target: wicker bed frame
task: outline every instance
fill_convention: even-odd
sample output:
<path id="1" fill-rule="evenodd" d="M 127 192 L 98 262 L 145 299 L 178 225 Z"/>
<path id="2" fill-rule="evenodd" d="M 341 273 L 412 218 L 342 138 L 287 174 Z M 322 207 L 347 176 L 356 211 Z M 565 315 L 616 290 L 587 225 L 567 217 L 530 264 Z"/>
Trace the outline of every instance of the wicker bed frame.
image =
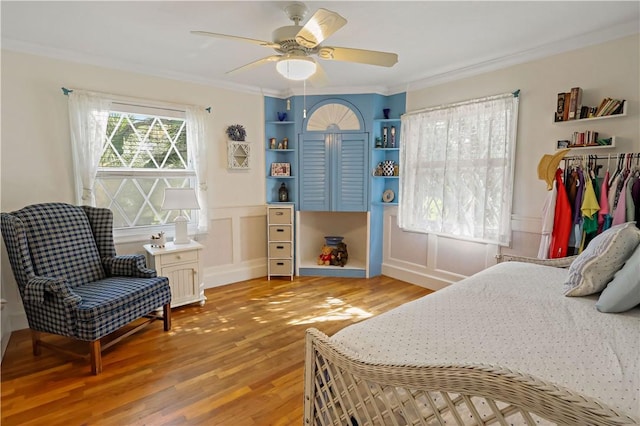
<path id="1" fill-rule="evenodd" d="M 488 366 L 466 365 L 436 365 L 426 366 L 375 364 L 359 361 L 350 350 L 332 341 L 317 329 L 307 329 L 306 341 L 304 419 L 305 425 L 406 425 L 471 424 L 492 425 L 531 424 L 620 425 L 635 424 L 633 419 L 617 412 L 593 399 L 515 371 Z M 549 261 L 504 255 L 498 261 L 523 261 L 567 268 L 574 258 L 568 258 Z"/>

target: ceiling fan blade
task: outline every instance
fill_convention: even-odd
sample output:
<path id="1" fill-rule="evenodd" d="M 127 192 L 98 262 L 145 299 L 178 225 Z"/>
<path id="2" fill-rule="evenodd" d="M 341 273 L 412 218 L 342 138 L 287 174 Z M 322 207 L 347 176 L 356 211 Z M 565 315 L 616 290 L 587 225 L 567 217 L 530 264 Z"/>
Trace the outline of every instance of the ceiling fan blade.
<path id="1" fill-rule="evenodd" d="M 326 86 L 329 82 L 328 78 L 324 70 L 316 60 L 316 70 L 314 74 L 308 79 L 311 84 L 315 87 L 322 87 Z"/>
<path id="2" fill-rule="evenodd" d="M 337 13 L 320 7 L 296 35 L 296 42 L 301 45 L 307 48 L 313 48 L 319 44 L 346 24 L 347 20 Z"/>
<path id="3" fill-rule="evenodd" d="M 391 67 L 398 62 L 398 55 L 394 53 L 339 47 L 321 47 L 317 55 L 322 59 L 352 62 L 389 67 Z"/>
<path id="4" fill-rule="evenodd" d="M 282 57 L 282 55 L 272 55 L 247 64 L 229 71 L 225 73 L 231 75 L 240 72 L 249 70 L 269 62 L 275 62 L 279 61 Z"/>
<path id="5" fill-rule="evenodd" d="M 246 42 L 257 45 L 270 48 L 281 48 L 280 44 L 272 42 L 242 37 L 204 31 L 191 31 L 191 34 L 207 36 L 217 38 L 221 38 L 226 39 Z"/>

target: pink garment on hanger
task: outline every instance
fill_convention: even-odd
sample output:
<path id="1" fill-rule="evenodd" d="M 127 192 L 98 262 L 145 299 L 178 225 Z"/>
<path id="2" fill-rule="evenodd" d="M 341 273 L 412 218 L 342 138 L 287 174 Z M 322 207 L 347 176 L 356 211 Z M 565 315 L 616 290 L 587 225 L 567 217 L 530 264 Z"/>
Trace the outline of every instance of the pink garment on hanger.
<path id="1" fill-rule="evenodd" d="M 600 228 L 604 223 L 604 216 L 609 213 L 608 190 L 608 184 L 610 176 L 609 171 L 607 170 L 601 186 L 599 205 L 600 203 L 600 209 L 598 213 L 598 224 Z"/>
<path id="2" fill-rule="evenodd" d="M 613 219 L 612 226 L 625 223 L 626 221 L 626 186 L 630 177 L 629 175 L 624 181 L 623 187 L 620 192 L 617 204 L 613 215 Z"/>

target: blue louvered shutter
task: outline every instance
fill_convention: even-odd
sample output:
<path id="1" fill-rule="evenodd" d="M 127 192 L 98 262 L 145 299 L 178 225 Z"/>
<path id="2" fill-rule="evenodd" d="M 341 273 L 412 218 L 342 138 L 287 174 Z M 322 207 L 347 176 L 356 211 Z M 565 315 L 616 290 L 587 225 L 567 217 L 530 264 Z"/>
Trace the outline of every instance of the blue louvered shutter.
<path id="1" fill-rule="evenodd" d="M 335 164 L 334 181 L 331 186 L 332 200 L 332 211 L 367 211 L 368 200 L 367 196 L 368 192 L 368 152 L 367 135 L 362 133 L 342 133 L 335 139 Z"/>
<path id="2" fill-rule="evenodd" d="M 300 147 L 299 168 L 300 181 L 299 185 L 300 199 L 300 210 L 311 211 L 330 211 L 330 192 L 329 188 L 330 182 L 330 145 L 328 140 L 324 140 L 330 135 L 320 134 L 304 134 Z"/>

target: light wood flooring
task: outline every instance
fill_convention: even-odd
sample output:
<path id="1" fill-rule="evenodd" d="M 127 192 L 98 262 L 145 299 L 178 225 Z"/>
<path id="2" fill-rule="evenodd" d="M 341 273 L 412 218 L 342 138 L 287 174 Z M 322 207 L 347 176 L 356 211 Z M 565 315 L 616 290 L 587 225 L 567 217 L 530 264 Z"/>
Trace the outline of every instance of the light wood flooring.
<path id="1" fill-rule="evenodd" d="M 329 335 L 348 325 L 427 294 L 429 290 L 390 278 L 356 279 L 318 277 L 297 277 L 293 280 L 261 278 L 206 290 L 207 301 L 203 308 L 196 304 L 172 309 L 172 331 L 163 333 L 162 323 L 158 321 L 103 353 L 104 370 L 101 375 L 91 376 L 89 364 L 45 349 L 39 357 L 32 356 L 30 335 L 27 329 L 12 333 L 1 367 L 1 426 L 22 425 L 211 425 L 302 425 L 304 344 L 305 328 L 314 327 Z M 60 337 L 44 336 L 52 341 L 61 341 Z M 84 345 L 68 344 L 74 348 L 84 349 Z"/>

